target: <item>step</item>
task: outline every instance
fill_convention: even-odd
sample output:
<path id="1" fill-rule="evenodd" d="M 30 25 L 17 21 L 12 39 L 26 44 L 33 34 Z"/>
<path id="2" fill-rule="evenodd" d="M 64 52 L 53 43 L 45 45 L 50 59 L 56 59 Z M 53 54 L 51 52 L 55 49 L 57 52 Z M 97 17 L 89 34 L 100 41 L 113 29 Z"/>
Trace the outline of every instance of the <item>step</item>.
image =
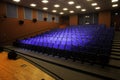
<path id="1" fill-rule="evenodd" d="M 112 55 L 120 56 L 120 53 L 118 52 L 111 52 L 111 56 Z"/>
<path id="2" fill-rule="evenodd" d="M 120 44 L 120 40 L 119 42 L 113 42 L 113 44 Z"/>
<path id="3" fill-rule="evenodd" d="M 112 49 L 120 49 L 120 46 L 112 46 Z"/>
<path id="4" fill-rule="evenodd" d="M 118 42 L 119 44 L 120 40 L 113 40 L 113 42 Z"/>
<path id="5" fill-rule="evenodd" d="M 120 68 L 120 60 L 118 60 L 110 59 L 109 65 L 115 66 Z"/>
<path id="6" fill-rule="evenodd" d="M 116 46 L 120 46 L 120 44 L 113 43 L 112 45 Z"/>
<path id="7" fill-rule="evenodd" d="M 112 55 L 111 54 L 110 59 L 119 60 L 120 60 L 120 56 Z"/>
<path id="8" fill-rule="evenodd" d="M 113 43 L 120 43 L 120 41 L 113 41 Z"/>
<path id="9" fill-rule="evenodd" d="M 113 42 L 113 44 L 120 44 L 120 40 L 119 42 Z"/>
<path id="10" fill-rule="evenodd" d="M 120 52 L 120 49 L 112 49 L 112 52 Z"/>
<path id="11" fill-rule="evenodd" d="M 112 55 L 109 57 L 116 58 L 120 59 L 120 56 L 114 55 Z"/>

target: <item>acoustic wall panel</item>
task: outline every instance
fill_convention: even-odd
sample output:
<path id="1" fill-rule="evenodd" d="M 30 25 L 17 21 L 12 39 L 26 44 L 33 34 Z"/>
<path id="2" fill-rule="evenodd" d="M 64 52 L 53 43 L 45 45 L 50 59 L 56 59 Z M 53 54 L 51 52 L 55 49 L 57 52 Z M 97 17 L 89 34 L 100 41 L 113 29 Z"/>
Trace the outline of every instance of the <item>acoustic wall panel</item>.
<path id="1" fill-rule="evenodd" d="M 59 16 L 55 16 L 55 22 L 57 22 L 58 24 L 59 20 Z"/>
<path id="2" fill-rule="evenodd" d="M 7 5 L 6 9 L 7 13 L 7 17 L 14 18 L 18 18 L 18 7 L 16 5 L 8 4 Z"/>
<path id="3" fill-rule="evenodd" d="M 52 15 L 50 14 L 48 14 L 48 19 L 47 20 L 48 22 L 52 22 Z"/>
<path id="4" fill-rule="evenodd" d="M 43 21 L 43 13 L 40 11 L 37 12 L 38 16 L 38 20 L 40 21 Z"/>
<path id="5" fill-rule="evenodd" d="M 32 20 L 32 9 L 28 8 L 24 8 L 24 19 Z"/>

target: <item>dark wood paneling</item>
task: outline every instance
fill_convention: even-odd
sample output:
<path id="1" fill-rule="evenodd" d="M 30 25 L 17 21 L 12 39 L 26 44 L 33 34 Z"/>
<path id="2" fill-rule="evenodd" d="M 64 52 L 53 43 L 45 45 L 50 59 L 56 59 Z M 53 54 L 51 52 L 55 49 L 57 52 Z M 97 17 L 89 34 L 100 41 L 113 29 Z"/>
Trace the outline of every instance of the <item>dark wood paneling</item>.
<path id="1" fill-rule="evenodd" d="M 104 12 L 100 12 L 99 15 L 99 24 L 105 24 L 107 26 L 105 27 L 110 27 L 111 25 L 111 12 L 109 11 L 102 11 Z"/>

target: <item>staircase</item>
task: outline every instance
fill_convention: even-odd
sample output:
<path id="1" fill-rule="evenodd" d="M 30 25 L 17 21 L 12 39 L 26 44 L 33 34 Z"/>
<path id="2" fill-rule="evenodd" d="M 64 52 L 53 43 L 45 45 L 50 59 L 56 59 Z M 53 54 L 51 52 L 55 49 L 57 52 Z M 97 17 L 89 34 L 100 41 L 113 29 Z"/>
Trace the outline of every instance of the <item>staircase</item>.
<path id="1" fill-rule="evenodd" d="M 112 45 L 112 47 L 111 58 L 118 60 L 120 60 L 120 41 L 114 41 Z"/>
<path id="2" fill-rule="evenodd" d="M 113 41 L 111 53 L 110 60 L 110 65 L 111 65 L 115 66 L 120 67 L 120 32 L 115 32 L 114 40 Z"/>

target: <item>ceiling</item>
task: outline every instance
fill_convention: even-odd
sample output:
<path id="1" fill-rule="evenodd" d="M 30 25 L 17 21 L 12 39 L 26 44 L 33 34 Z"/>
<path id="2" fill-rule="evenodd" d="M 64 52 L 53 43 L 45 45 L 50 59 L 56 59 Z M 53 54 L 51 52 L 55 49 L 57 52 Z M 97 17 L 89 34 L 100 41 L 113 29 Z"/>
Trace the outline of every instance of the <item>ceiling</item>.
<path id="1" fill-rule="evenodd" d="M 118 0 L 118 2 L 116 2 L 112 3 L 111 0 L 93 0 L 89 1 L 85 0 L 48 0 L 49 2 L 45 4 L 41 2 L 43 0 L 21 0 L 21 1 L 17 3 L 18 2 L 13 2 L 13 0 L 3 0 L 3 1 L 19 5 L 23 6 L 37 9 L 42 10 L 44 11 L 42 8 L 45 7 L 49 8 L 47 9 L 49 10 L 44 10 L 47 12 L 53 13 L 52 10 L 56 10 L 57 12 L 54 14 L 60 14 L 60 12 L 64 12 L 64 15 L 69 14 L 86 13 L 96 12 L 106 10 L 120 9 L 120 1 Z M 74 4 L 73 5 L 69 5 L 68 2 L 70 1 L 74 1 Z M 36 7 L 31 7 L 30 4 L 33 3 L 37 5 Z M 91 6 L 91 3 L 96 3 L 99 5 L 95 6 Z M 54 7 L 55 4 L 59 4 L 61 6 L 57 8 Z M 112 4 L 118 4 L 118 7 L 114 7 L 113 9 Z M 82 6 L 81 7 L 81 8 L 78 9 L 74 7 L 78 5 Z M 95 10 L 95 7 L 100 7 L 100 8 L 99 10 Z M 63 10 L 63 8 L 68 8 L 68 10 L 66 11 Z M 84 12 L 81 11 L 81 9 L 86 9 L 86 11 Z M 75 13 L 71 13 L 68 11 L 73 10 L 74 12 Z"/>

